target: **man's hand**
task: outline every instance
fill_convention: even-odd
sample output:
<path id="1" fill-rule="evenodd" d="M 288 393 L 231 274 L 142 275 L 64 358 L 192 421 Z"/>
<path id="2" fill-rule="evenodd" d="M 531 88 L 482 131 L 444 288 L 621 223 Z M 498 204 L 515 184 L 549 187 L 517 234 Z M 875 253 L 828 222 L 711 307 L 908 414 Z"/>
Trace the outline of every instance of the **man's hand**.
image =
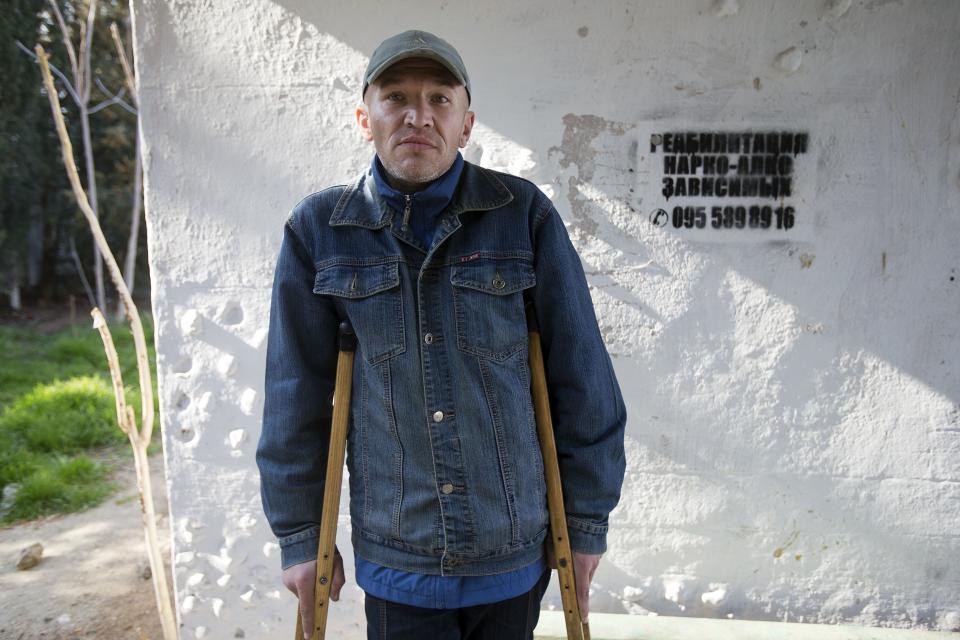
<path id="1" fill-rule="evenodd" d="M 284 570 L 282 576 L 283 584 L 298 598 L 301 617 L 302 630 L 304 634 L 304 640 L 311 640 L 314 625 L 315 593 L 317 561 L 313 560 L 308 562 L 293 565 Z M 338 601 L 341 589 L 345 582 L 345 577 L 342 558 L 339 551 L 335 549 L 333 572 L 330 594 L 331 601 Z"/>
<path id="2" fill-rule="evenodd" d="M 595 572 L 599 564 L 602 554 L 589 554 L 573 551 L 573 562 L 577 597 L 582 621 L 587 623 L 589 611 L 589 597 L 590 585 Z M 548 539 L 546 546 L 546 554 L 548 565 L 553 569 L 559 569 L 552 545 Z"/>

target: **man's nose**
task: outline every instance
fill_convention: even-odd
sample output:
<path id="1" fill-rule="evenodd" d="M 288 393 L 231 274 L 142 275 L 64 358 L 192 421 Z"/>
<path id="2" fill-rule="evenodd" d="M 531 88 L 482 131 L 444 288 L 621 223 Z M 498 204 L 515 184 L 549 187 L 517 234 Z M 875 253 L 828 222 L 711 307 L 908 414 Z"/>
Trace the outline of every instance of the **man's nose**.
<path id="1" fill-rule="evenodd" d="M 411 104 L 406 112 L 405 124 L 418 128 L 432 126 L 433 122 L 433 115 L 431 106 L 428 102 L 420 101 Z"/>

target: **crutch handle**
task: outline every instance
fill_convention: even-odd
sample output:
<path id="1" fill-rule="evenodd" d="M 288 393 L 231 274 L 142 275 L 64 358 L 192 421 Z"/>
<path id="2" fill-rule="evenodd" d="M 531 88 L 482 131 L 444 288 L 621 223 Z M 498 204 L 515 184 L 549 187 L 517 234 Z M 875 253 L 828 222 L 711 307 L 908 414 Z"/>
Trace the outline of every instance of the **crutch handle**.
<path id="1" fill-rule="evenodd" d="M 357 345 L 357 339 L 351 325 L 348 321 L 343 321 L 339 326 L 338 339 L 338 346 L 340 351 L 351 352 L 355 352 Z"/>
<path id="2" fill-rule="evenodd" d="M 532 300 L 525 299 L 525 313 L 528 333 L 539 333 L 539 326 Z"/>

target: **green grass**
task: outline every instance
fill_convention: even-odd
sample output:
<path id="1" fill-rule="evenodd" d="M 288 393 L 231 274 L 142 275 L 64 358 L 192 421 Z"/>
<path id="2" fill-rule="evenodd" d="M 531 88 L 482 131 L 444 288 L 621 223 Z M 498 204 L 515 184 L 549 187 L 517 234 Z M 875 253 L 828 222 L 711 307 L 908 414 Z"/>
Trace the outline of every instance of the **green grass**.
<path id="1" fill-rule="evenodd" d="M 116 489 L 108 480 L 111 466 L 91 460 L 90 454 L 124 450 L 130 456 L 128 440 L 117 425 L 115 400 L 100 336 L 96 330 L 74 326 L 48 336 L 21 327 L 0 327 L 0 491 L 12 485 L 14 497 L 3 502 L 0 522 L 9 523 L 48 514 L 72 512 L 97 504 Z M 127 324 L 111 324 L 111 330 L 119 355 L 128 403 L 139 417 L 139 397 L 134 349 Z M 147 315 L 144 326 L 152 369 L 154 364 L 152 326 Z M 154 453 L 159 447 L 155 438 L 147 452 Z M 154 370 L 154 395 L 156 407 L 156 379 Z M 154 433 L 159 433 L 155 418 Z"/>
<path id="2" fill-rule="evenodd" d="M 87 456 L 81 454 L 70 458 L 58 456 L 48 460 L 23 480 L 10 509 L 3 520 L 10 522 L 33 518 L 52 513 L 67 513 L 76 511 L 98 504 L 115 490 L 116 486 L 107 480 L 110 469 L 105 465 L 91 461 Z"/>
<path id="3" fill-rule="evenodd" d="M 38 384 L 60 379 L 93 374 L 100 375 L 109 380 L 106 358 L 98 331 L 94 330 L 91 322 L 66 328 L 53 334 L 48 335 L 20 327 L 0 326 L 0 410 Z M 124 383 L 135 385 L 137 380 L 135 352 L 129 328 L 125 323 L 111 323 L 110 328 L 120 361 Z M 150 315 L 143 315 L 142 319 L 150 360 L 154 363 L 152 322 Z"/>

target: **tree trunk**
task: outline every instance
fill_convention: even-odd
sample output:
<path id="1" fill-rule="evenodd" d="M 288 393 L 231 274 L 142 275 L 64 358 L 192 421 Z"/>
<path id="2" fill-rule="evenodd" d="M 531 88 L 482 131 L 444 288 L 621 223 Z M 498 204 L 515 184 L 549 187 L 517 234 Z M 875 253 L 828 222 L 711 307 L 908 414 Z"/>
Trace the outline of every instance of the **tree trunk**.
<path id="1" fill-rule="evenodd" d="M 142 167 L 141 148 L 139 130 L 139 115 L 135 143 L 135 160 L 133 194 L 131 209 L 131 222 L 124 268 L 124 279 L 129 291 L 133 296 L 134 288 L 135 272 L 139 238 L 139 233 L 141 214 L 142 190 Z M 118 300 L 116 315 L 117 320 L 122 320 L 124 316 L 124 309 L 122 300 Z"/>
<path id="2" fill-rule="evenodd" d="M 87 104 L 79 104 L 79 110 L 87 180 L 86 188 L 91 209 L 96 217 L 99 217 L 95 170 Z M 93 242 L 94 258 L 94 276 L 96 291 L 97 306 L 102 309 L 106 309 L 103 267 L 103 261 L 98 246 Z"/>
<path id="3" fill-rule="evenodd" d="M 31 206 L 29 210 L 30 219 L 25 248 L 26 286 L 30 289 L 36 287 L 41 280 L 43 274 L 42 270 L 44 253 L 43 224 L 39 206 Z"/>
<path id="4" fill-rule="evenodd" d="M 83 269 L 82 263 L 77 252 L 73 237 L 71 236 L 69 241 L 70 247 L 70 251 L 73 263 L 86 293 L 91 308 L 96 307 L 96 301 L 94 293 L 91 288 L 89 282 Z"/>
<path id="5" fill-rule="evenodd" d="M 16 270 L 12 274 L 9 291 L 9 298 L 10 308 L 15 311 L 20 311 L 22 307 L 20 291 L 20 287 Z"/>

